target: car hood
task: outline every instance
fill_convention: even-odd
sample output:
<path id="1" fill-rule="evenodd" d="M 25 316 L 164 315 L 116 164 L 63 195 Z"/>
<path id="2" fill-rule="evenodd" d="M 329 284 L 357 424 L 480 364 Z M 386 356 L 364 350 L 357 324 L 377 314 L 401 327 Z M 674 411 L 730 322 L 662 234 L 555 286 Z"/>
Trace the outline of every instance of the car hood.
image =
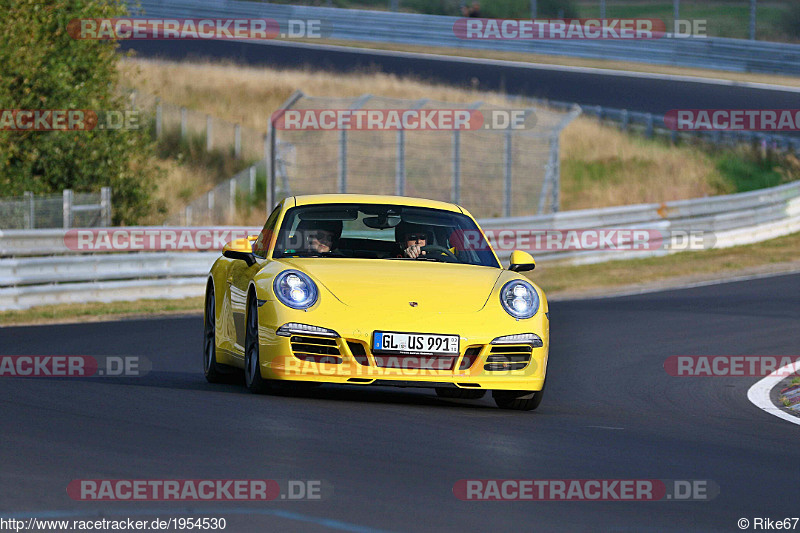
<path id="1" fill-rule="evenodd" d="M 347 306 L 387 310 L 394 309 L 406 311 L 413 306 L 421 311 L 437 313 L 475 312 L 483 308 L 503 270 L 498 268 L 459 264 L 437 263 L 427 261 L 329 258 L 282 259 L 289 266 L 305 272 Z"/>

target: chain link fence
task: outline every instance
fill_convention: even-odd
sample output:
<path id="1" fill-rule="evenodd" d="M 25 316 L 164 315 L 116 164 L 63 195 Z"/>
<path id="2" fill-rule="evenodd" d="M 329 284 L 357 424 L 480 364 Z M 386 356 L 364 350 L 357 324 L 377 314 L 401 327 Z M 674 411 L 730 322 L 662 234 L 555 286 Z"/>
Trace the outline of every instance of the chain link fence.
<path id="1" fill-rule="evenodd" d="M 275 189 L 269 196 L 277 200 L 284 194 L 343 193 L 384 194 L 421 197 L 457 203 L 464 206 L 478 217 L 524 216 L 557 211 L 559 202 L 559 133 L 580 112 L 578 106 L 566 112 L 531 106 L 525 99 L 513 110 L 525 116 L 515 129 L 490 127 L 496 116 L 507 115 L 511 110 L 478 102 L 467 105 L 427 100 L 408 100 L 366 95 L 356 98 L 328 98 L 308 96 L 298 91 L 283 105 L 284 117 L 289 110 L 310 111 L 311 115 L 318 116 L 324 111 L 406 111 L 465 110 L 482 118 L 482 128 L 452 129 L 286 129 L 276 125 L 281 120 L 273 120 L 270 134 L 275 146 L 275 157 L 271 160 L 272 174 L 276 176 Z"/>
<path id="2" fill-rule="evenodd" d="M 22 197 L 8 197 L 0 199 L 0 229 L 31 229 L 111 226 L 111 188 L 105 187 L 98 193 L 90 193 L 74 192 L 68 189 L 57 195 L 34 195 L 28 191 Z"/>
<path id="3" fill-rule="evenodd" d="M 464 205 L 477 217 L 519 216 L 550 213 L 559 210 L 559 137 L 561 130 L 581 111 L 578 106 L 560 109 L 532 105 L 530 100 L 517 99 L 519 106 L 512 110 L 479 102 L 460 104 L 427 100 L 409 100 L 367 95 L 355 98 L 312 97 L 298 91 L 287 100 L 279 111 L 316 110 L 422 111 L 464 110 L 481 115 L 484 124 L 483 128 L 447 129 L 290 130 L 277 128 L 273 119 L 269 134 L 265 134 L 179 106 L 163 103 L 158 98 L 131 91 L 131 106 L 152 114 L 156 137 L 201 142 L 207 150 L 230 150 L 230 155 L 257 162 L 188 203 L 181 213 L 174 213 L 166 223 L 180 225 L 234 224 L 244 222 L 253 207 L 266 197 L 267 211 L 279 200 L 290 195 L 328 193 L 357 193 L 425 197 Z M 496 113 L 521 112 L 523 119 L 513 128 L 489 128 Z"/>

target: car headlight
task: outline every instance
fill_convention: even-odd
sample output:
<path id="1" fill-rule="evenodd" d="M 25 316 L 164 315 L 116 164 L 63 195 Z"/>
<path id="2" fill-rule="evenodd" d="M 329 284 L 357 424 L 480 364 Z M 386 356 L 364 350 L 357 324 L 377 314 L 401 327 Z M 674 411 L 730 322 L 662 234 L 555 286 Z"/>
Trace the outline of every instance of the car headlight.
<path id="1" fill-rule="evenodd" d="M 301 272 L 296 270 L 286 270 L 277 275 L 274 281 L 274 291 L 279 301 L 290 308 L 297 309 L 306 309 L 312 306 L 316 302 L 318 295 L 318 291 L 316 285 L 308 276 Z"/>
<path id="2" fill-rule="evenodd" d="M 525 281 L 519 280 L 514 280 L 505 284 L 500 291 L 500 298 L 502 306 L 512 317 L 519 319 L 525 319 L 534 316 L 538 310 L 539 306 L 539 298 L 538 294 L 531 284 Z"/>

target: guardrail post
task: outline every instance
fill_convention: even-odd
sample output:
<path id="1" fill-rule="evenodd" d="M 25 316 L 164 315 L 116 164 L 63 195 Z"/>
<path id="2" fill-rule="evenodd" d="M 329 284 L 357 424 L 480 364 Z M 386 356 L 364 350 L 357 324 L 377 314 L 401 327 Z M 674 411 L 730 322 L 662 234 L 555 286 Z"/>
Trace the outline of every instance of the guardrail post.
<path id="1" fill-rule="evenodd" d="M 237 159 L 241 157 L 241 126 L 237 122 L 234 126 L 234 155 Z"/>
<path id="2" fill-rule="evenodd" d="M 101 187 L 101 224 L 105 227 L 111 226 L 112 222 L 112 218 L 111 187 Z"/>
<path id="3" fill-rule="evenodd" d="M 156 138 L 161 138 L 163 133 L 162 112 L 163 114 L 162 106 L 160 102 L 160 98 L 156 98 L 156 107 L 155 128 Z"/>
<path id="4" fill-rule="evenodd" d="M 72 214 L 73 194 L 72 190 L 68 189 L 63 189 L 63 201 L 62 205 L 63 217 L 63 226 L 66 230 L 72 226 Z"/>
<path id="5" fill-rule="evenodd" d="M 461 185 L 460 181 L 461 177 L 461 173 L 460 134 L 460 130 L 454 129 L 453 133 L 451 158 L 452 162 L 452 190 L 451 194 L 452 202 L 456 204 L 460 203 L 460 199 Z"/>
<path id="6" fill-rule="evenodd" d="M 750 40 L 756 40 L 756 0 L 750 0 L 750 13 L 749 32 L 749 36 Z"/>
<path id="7" fill-rule="evenodd" d="M 255 164 L 249 168 L 249 192 L 251 196 L 255 193 L 256 181 L 256 169 Z"/>
<path id="8" fill-rule="evenodd" d="M 213 149 L 213 119 L 211 115 L 206 115 L 206 151 L 209 152 Z"/>
<path id="9" fill-rule="evenodd" d="M 512 181 L 512 134 L 510 128 L 505 132 L 504 139 L 504 204 L 503 209 L 504 217 L 511 217 Z"/>
<path id="10" fill-rule="evenodd" d="M 275 203 L 276 165 L 276 129 L 274 123 L 270 123 L 270 134 L 264 136 L 265 161 L 267 165 L 266 202 L 266 210 L 268 216 L 271 212 Z"/>
<path id="11" fill-rule="evenodd" d="M 621 130 L 627 133 L 629 128 L 629 119 L 630 121 L 629 113 L 627 109 L 623 109 L 621 112 Z"/>
<path id="12" fill-rule="evenodd" d="M 180 131 L 181 139 L 185 139 L 187 135 L 187 109 L 184 107 L 180 107 Z"/>
<path id="13" fill-rule="evenodd" d="M 646 113 L 646 130 L 645 134 L 647 138 L 653 138 L 654 132 L 654 117 L 652 113 Z"/>
<path id="14" fill-rule="evenodd" d="M 673 129 L 670 133 L 670 138 L 672 146 L 673 145 L 677 144 L 678 136 L 678 131 Z"/>
<path id="15" fill-rule="evenodd" d="M 193 206 L 189 205 L 185 207 L 185 224 L 189 227 L 192 223 L 192 207 Z"/>
<path id="16" fill-rule="evenodd" d="M 34 194 L 30 191 L 25 191 L 23 194 L 25 200 L 27 204 L 27 209 L 25 213 L 24 221 L 25 229 L 35 229 L 35 225 L 34 198 Z"/>

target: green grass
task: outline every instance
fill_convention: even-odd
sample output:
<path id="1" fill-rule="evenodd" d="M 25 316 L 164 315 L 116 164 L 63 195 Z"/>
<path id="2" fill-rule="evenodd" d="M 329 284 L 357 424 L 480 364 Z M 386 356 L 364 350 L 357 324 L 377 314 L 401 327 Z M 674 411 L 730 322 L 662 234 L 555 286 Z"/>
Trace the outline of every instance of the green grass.
<path id="1" fill-rule="evenodd" d="M 776 186 L 786 181 L 785 175 L 780 170 L 784 164 L 783 160 L 775 160 L 769 157 L 762 157 L 739 150 L 723 153 L 716 157 L 716 167 L 725 180 L 733 186 L 735 192 L 744 192 Z"/>
<path id="2" fill-rule="evenodd" d="M 592 161 L 572 159 L 565 159 L 562 171 L 571 177 L 571 187 L 580 188 L 593 183 L 600 183 L 619 184 L 622 180 L 621 176 L 624 171 L 631 170 L 639 172 L 644 172 L 656 165 L 656 161 L 648 161 L 635 158 L 626 161 L 618 157 L 615 157 L 600 161 Z"/>

